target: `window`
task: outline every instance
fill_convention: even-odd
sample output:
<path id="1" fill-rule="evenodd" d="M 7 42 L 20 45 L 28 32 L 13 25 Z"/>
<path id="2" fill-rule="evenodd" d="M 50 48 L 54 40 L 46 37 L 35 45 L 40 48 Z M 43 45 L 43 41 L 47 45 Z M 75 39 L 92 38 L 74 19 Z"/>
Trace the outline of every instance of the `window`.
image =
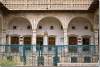
<path id="1" fill-rule="evenodd" d="M 61 25 L 61 30 L 63 30 L 63 27 Z"/>
<path id="2" fill-rule="evenodd" d="M 85 26 L 84 29 L 87 30 L 88 28 L 88 26 Z"/>
<path id="3" fill-rule="evenodd" d="M 72 26 L 73 31 L 75 28 L 75 26 Z"/>
<path id="4" fill-rule="evenodd" d="M 84 57 L 84 63 L 90 63 L 91 61 L 91 57 Z"/>
<path id="5" fill-rule="evenodd" d="M 39 29 L 42 29 L 42 26 L 39 26 Z"/>
<path id="6" fill-rule="evenodd" d="M 18 27 L 14 26 L 13 25 L 13 29 L 16 29 Z"/>
<path id="7" fill-rule="evenodd" d="M 31 26 L 27 26 L 27 29 L 31 29 Z"/>
<path id="8" fill-rule="evenodd" d="M 77 57 L 71 57 L 71 63 L 76 63 L 77 61 Z"/>
<path id="9" fill-rule="evenodd" d="M 50 26 L 50 30 L 53 30 L 54 28 L 54 26 Z"/>

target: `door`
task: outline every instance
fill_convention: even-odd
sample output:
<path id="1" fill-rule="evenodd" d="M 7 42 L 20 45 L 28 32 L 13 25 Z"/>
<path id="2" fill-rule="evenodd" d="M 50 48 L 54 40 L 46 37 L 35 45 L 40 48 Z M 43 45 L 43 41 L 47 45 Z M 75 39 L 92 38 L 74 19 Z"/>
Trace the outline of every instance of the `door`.
<path id="1" fill-rule="evenodd" d="M 55 46 L 55 39 L 56 41 L 55 37 L 51 36 L 53 37 L 48 37 L 48 50 L 52 50 L 53 46 Z"/>
<path id="2" fill-rule="evenodd" d="M 77 52 L 77 46 L 74 45 L 77 45 L 77 37 L 72 36 L 70 37 L 69 38 L 69 49 L 68 47 L 69 51 L 70 52 Z"/>
<path id="3" fill-rule="evenodd" d="M 37 46 L 36 44 L 36 50 L 39 51 L 43 50 L 43 37 L 41 36 L 37 36 L 36 41 Z"/>
<path id="4" fill-rule="evenodd" d="M 24 37 L 24 40 L 25 50 L 31 50 L 31 37 Z"/>
<path id="5" fill-rule="evenodd" d="M 77 37 L 71 36 L 73 37 L 69 37 L 69 45 L 77 45 Z"/>
<path id="6" fill-rule="evenodd" d="M 89 51 L 89 50 L 90 38 L 88 37 L 83 37 L 82 41 L 83 43 L 83 51 Z"/>
<path id="7" fill-rule="evenodd" d="M 11 43 L 12 47 L 11 45 L 11 51 L 14 52 L 18 52 L 19 50 L 19 46 L 16 45 L 19 45 L 19 37 L 15 36 L 12 36 L 11 39 Z"/>
<path id="8" fill-rule="evenodd" d="M 38 53 L 38 54 L 37 57 L 38 55 L 37 60 L 38 66 L 44 65 L 44 61 L 43 48 L 43 37 L 41 36 L 37 36 L 36 40 L 37 46 L 36 44 L 36 49 Z"/>

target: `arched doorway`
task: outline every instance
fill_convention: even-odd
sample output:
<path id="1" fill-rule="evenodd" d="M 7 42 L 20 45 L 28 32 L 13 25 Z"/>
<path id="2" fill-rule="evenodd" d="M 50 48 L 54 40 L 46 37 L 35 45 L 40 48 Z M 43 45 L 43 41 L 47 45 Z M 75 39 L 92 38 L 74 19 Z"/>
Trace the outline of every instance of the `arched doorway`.
<path id="1" fill-rule="evenodd" d="M 93 35 L 93 29 L 92 26 L 89 20 L 86 19 L 81 17 L 78 17 L 71 20 L 68 26 L 68 34 L 70 37 L 71 35 L 77 35 L 77 38 L 78 40 L 77 40 L 77 45 L 78 45 L 78 41 L 81 40 L 81 44 L 83 44 L 83 39 L 84 39 L 83 36 L 87 35 L 87 36 L 90 36 L 90 39 L 94 37 L 94 35 Z M 74 43 L 74 41 L 71 41 L 72 43 Z M 70 38 L 69 38 L 69 41 L 70 41 Z M 73 38 L 72 40 L 76 38 Z M 91 42 L 88 43 L 91 44 Z M 80 39 L 79 37 L 81 37 Z M 70 45 L 70 42 L 69 42 Z M 88 41 L 89 41 L 89 40 Z M 91 41 L 91 40 L 90 40 Z M 93 41 L 93 40 L 92 41 Z"/>
<path id="2" fill-rule="evenodd" d="M 13 45 L 20 45 L 18 44 L 24 45 L 22 44 L 27 45 L 31 45 L 31 39 L 32 31 L 32 27 L 30 23 L 26 18 L 20 17 L 16 17 L 12 19 L 8 24 L 7 34 L 7 38 L 8 44 Z"/>
<path id="3" fill-rule="evenodd" d="M 59 58 L 56 53 L 56 55 L 52 54 L 54 55 L 49 54 L 52 52 L 56 52 L 53 50 L 54 46 L 59 45 L 63 45 L 64 41 L 63 40 L 64 35 L 63 32 L 63 27 L 61 23 L 57 18 L 53 17 L 46 17 L 42 19 L 41 19 L 38 24 L 37 27 L 37 40 L 36 38 L 37 42 L 37 45 L 41 44 L 40 45 L 44 47 L 39 49 L 43 49 L 41 50 L 41 54 L 38 59 L 40 59 L 38 60 L 42 62 L 37 63 L 39 64 L 37 65 L 42 65 L 40 64 L 45 65 L 52 65 L 56 66 L 59 61 Z M 45 50 L 44 53 L 46 50 L 48 54 L 46 55 L 42 54 L 42 51 Z M 48 61 L 44 60 L 43 62 L 44 57 L 45 58 L 47 58 L 47 60 L 50 60 Z M 52 59 L 49 59 L 50 57 Z M 42 59 L 42 61 L 40 60 Z M 45 49 L 46 48 L 48 49 Z"/>
<path id="4" fill-rule="evenodd" d="M 94 39 L 92 38 L 94 37 L 93 30 L 91 23 L 88 19 L 81 17 L 77 17 L 73 19 L 72 19 L 69 24 L 68 27 L 68 36 L 69 46 L 68 51 L 72 53 L 72 52 L 76 53 L 80 52 L 78 53 L 86 53 L 86 51 L 89 51 L 91 47 L 91 50 L 90 52 L 92 52 L 92 50 L 95 50 L 93 49 L 92 48 L 92 47 L 88 45 L 92 45 L 90 44 L 93 43 Z M 72 56 L 76 58 L 72 58 L 71 56 L 71 62 L 75 62 L 75 63 L 79 61 L 72 61 L 74 60 L 78 60 L 79 58 L 79 56 Z M 83 57 L 82 58 L 82 59 L 86 57 L 85 56 Z"/>
<path id="5" fill-rule="evenodd" d="M 63 45 L 63 40 L 61 40 L 63 37 L 63 28 L 61 23 L 57 18 L 53 17 L 44 17 L 46 18 L 41 19 L 38 24 L 37 27 L 37 37 L 44 37 L 40 39 L 44 40 L 43 41 L 43 43 L 41 44 L 46 45 Z M 44 42 L 45 36 L 47 36 L 47 43 L 45 40 Z"/>

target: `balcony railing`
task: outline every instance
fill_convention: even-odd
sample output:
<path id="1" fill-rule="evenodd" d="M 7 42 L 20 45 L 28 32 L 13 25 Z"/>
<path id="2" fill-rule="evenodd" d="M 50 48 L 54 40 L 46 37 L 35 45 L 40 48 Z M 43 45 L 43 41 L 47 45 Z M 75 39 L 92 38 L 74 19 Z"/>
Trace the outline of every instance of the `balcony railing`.
<path id="1" fill-rule="evenodd" d="M 3 4 L 10 10 L 88 10 L 88 9 L 92 3 L 94 1 L 92 0 L 2 0 Z"/>
<path id="2" fill-rule="evenodd" d="M 18 66 L 22 65 L 35 66 L 43 65 L 46 66 L 57 66 L 58 63 L 97 63 L 98 61 L 98 55 L 97 46 L 95 45 L 62 45 L 50 46 L 46 45 L 42 46 L 36 45 L 29 45 L 31 44 L 25 45 L 18 45 L 13 44 L 11 45 L 0 45 L 0 60 L 4 60 L 4 59 L 12 61 L 12 60 L 15 61 L 16 61 L 16 65 L 20 65 Z"/>

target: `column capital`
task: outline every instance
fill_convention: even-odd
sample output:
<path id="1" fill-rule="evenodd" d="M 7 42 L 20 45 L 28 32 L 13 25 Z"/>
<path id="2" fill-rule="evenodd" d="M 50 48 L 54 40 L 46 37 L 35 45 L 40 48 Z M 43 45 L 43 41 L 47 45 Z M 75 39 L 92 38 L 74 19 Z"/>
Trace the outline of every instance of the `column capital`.
<path id="1" fill-rule="evenodd" d="M 35 34 L 36 30 L 36 29 L 32 29 L 32 30 Z"/>

